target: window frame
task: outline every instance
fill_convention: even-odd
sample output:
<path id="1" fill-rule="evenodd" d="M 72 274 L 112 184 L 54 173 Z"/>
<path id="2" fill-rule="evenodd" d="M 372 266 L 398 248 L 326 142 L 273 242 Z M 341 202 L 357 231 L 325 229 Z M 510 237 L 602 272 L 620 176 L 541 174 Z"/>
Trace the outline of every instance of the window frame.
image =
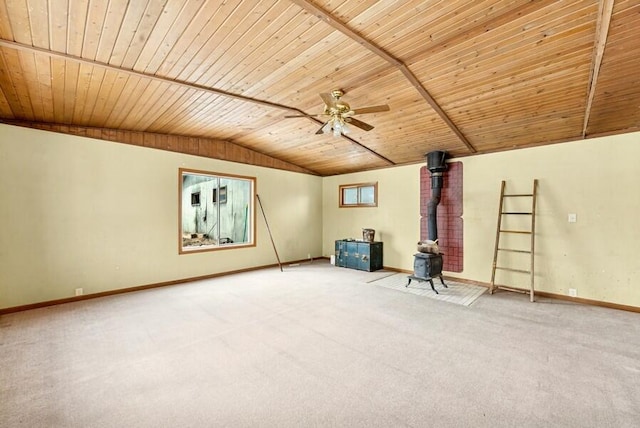
<path id="1" fill-rule="evenodd" d="M 374 207 L 378 207 L 378 182 L 368 182 L 366 183 L 359 183 L 339 185 L 339 190 L 338 194 L 339 200 L 339 208 L 351 208 Z M 369 187 L 373 187 L 374 194 L 373 195 L 374 199 L 373 203 L 363 203 L 361 199 L 362 191 L 363 188 L 367 188 Z M 348 189 L 357 189 L 357 202 L 353 204 L 345 203 L 345 191 Z"/>
<path id="2" fill-rule="evenodd" d="M 186 168 L 178 168 L 178 251 L 180 255 L 251 247 L 256 247 L 256 205 L 257 183 L 256 177 Z M 185 176 L 200 176 L 205 178 L 204 182 L 209 181 L 205 179 L 217 180 L 217 190 L 225 186 L 224 202 L 220 201 L 220 191 L 218 191 L 218 200 L 215 204 L 212 197 L 211 204 L 216 211 L 217 219 L 220 215 L 220 210 L 226 209 L 225 205 L 232 206 L 233 198 L 229 196 L 228 184 L 220 186 L 220 180 L 224 179 L 237 180 L 243 180 L 249 182 L 249 194 L 246 199 L 247 211 L 246 219 L 250 223 L 243 228 L 248 236 L 246 242 L 222 242 L 224 238 L 217 236 L 218 242 L 214 244 L 198 245 L 184 245 L 183 214 L 185 206 L 188 205 L 186 212 L 202 205 L 206 207 L 207 201 L 202 200 L 202 191 L 200 191 L 200 205 L 192 206 L 190 195 L 194 193 L 189 187 L 184 187 Z M 208 191 L 203 194 L 214 196 Z M 189 195 L 183 194 L 188 192 Z"/>

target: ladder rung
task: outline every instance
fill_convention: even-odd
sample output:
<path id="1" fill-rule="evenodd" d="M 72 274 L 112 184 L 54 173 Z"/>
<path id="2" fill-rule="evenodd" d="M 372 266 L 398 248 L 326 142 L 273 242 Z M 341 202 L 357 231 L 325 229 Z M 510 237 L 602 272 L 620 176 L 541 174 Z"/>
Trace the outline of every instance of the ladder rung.
<path id="1" fill-rule="evenodd" d="M 530 294 L 530 290 L 526 290 L 512 287 L 504 285 L 495 285 L 495 288 L 497 288 L 509 291 L 516 292 L 524 294 Z"/>
<path id="2" fill-rule="evenodd" d="M 500 233 L 514 233 L 525 234 L 529 234 L 533 233 L 531 231 L 513 230 L 500 230 Z"/>
<path id="3" fill-rule="evenodd" d="M 533 194 L 506 194 L 502 196 L 505 197 L 533 197 Z"/>
<path id="4" fill-rule="evenodd" d="M 527 250 L 508 249 L 502 248 L 498 248 L 499 251 L 511 252 L 518 253 L 522 253 L 531 254 L 531 251 Z"/>
<path id="5" fill-rule="evenodd" d="M 530 274 L 531 272 L 531 271 L 519 269 L 515 269 L 503 267 L 500 267 L 496 266 L 496 269 L 508 271 L 522 273 Z"/>
<path id="6" fill-rule="evenodd" d="M 532 215 L 532 213 L 530 212 L 501 212 L 501 214 L 506 215 Z"/>

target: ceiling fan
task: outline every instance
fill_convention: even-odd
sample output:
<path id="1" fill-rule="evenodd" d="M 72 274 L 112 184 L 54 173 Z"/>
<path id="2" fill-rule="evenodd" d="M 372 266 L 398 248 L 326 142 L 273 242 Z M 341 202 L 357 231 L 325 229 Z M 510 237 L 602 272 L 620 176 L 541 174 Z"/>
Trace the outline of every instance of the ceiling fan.
<path id="1" fill-rule="evenodd" d="M 347 134 L 351 131 L 349 125 L 355 126 L 368 132 L 375 127 L 353 117 L 354 115 L 381 112 L 390 110 L 389 105 L 381 105 L 366 107 L 358 109 L 353 109 L 345 102 L 340 99 L 345 93 L 341 90 L 337 89 L 329 93 L 321 93 L 320 96 L 325 104 L 323 113 L 316 115 L 295 115 L 285 116 L 286 118 L 301 117 L 330 116 L 329 118 L 315 134 L 324 134 L 332 132 L 336 137 L 342 134 Z"/>

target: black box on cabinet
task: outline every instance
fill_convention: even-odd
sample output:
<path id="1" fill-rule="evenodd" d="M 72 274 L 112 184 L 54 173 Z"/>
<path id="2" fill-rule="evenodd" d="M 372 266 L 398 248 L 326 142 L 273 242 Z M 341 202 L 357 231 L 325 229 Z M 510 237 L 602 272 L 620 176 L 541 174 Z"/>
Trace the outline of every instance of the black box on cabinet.
<path id="1" fill-rule="evenodd" d="M 336 266 L 344 267 L 372 272 L 383 268 L 383 242 L 370 242 L 344 239 L 335 241 L 335 262 Z"/>

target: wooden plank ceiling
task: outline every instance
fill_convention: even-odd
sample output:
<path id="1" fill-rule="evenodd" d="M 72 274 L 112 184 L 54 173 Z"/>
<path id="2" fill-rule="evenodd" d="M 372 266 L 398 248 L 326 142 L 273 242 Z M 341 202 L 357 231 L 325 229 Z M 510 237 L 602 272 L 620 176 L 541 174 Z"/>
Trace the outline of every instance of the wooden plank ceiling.
<path id="1" fill-rule="evenodd" d="M 267 0 L 1 0 L 0 5 L 0 121 L 14 124 L 326 176 L 424 161 L 425 152 L 444 149 L 453 157 L 534 146 L 640 130 L 640 0 L 478 0 L 473 2 L 448 0 Z M 323 118 L 288 118 L 284 115 L 321 113 L 324 105 L 318 94 L 341 88 L 352 108 L 388 103 L 390 111 L 357 116 L 376 128 L 367 132 L 355 127 L 348 136 L 316 135 Z"/>

